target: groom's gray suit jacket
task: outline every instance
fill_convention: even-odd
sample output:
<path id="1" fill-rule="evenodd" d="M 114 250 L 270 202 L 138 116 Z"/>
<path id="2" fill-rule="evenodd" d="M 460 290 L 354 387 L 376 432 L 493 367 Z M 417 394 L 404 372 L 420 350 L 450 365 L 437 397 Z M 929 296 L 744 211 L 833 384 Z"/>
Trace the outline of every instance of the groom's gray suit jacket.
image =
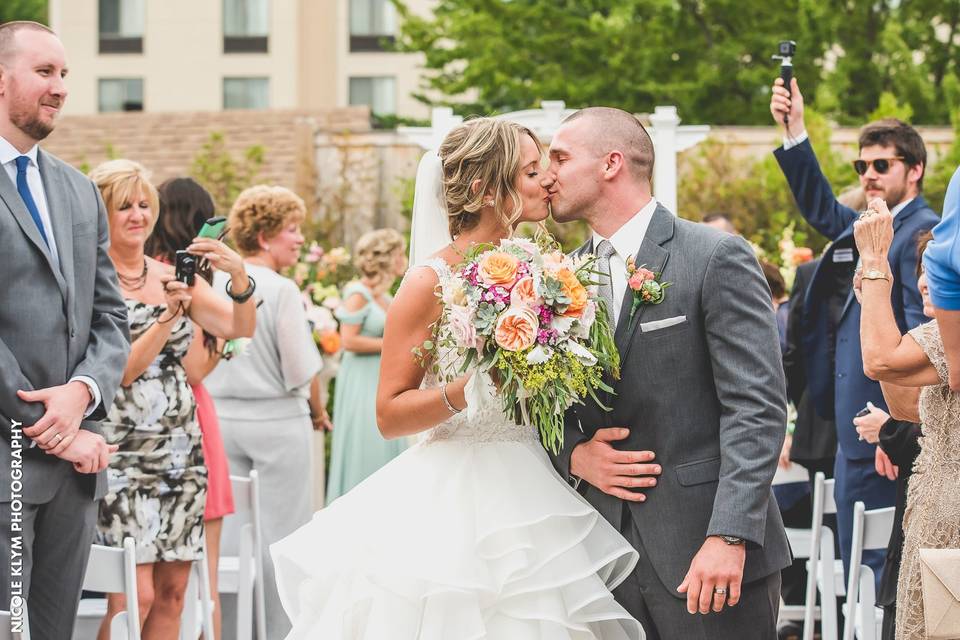
<path id="1" fill-rule="evenodd" d="M 625 292 L 615 337 L 621 358 L 621 380 L 613 382 L 612 412 L 604 411 L 592 402 L 576 406 L 567 413 L 564 447 L 553 463 L 568 481 L 571 450 L 603 427 L 629 427 L 630 437 L 614 445 L 621 450 L 652 450 L 663 470 L 656 487 L 645 490 L 647 501 L 626 503 L 582 481 L 579 490 L 613 526 L 620 527 L 624 508 L 629 508 L 647 553 L 661 581 L 677 598 L 686 597 L 676 591 L 707 535 L 732 535 L 748 540 L 744 582 L 767 576 L 790 564 L 791 555 L 771 485 L 785 433 L 786 399 L 777 328 L 769 290 L 750 245 L 741 238 L 677 218 L 658 204 L 641 246 L 636 248 L 636 264 L 661 273 L 661 281 L 671 282 L 662 304 L 641 306 L 630 319 L 631 291 Z M 593 250 L 590 241 L 577 251 Z"/>
<path id="2" fill-rule="evenodd" d="M 109 242 L 106 212 L 95 183 L 77 170 L 41 149 L 38 153 L 38 162 L 59 257 L 57 266 L 17 190 L 4 169 L 0 168 L 0 337 L 0 468 L 8 480 L 0 484 L 0 502 L 10 501 L 11 420 L 19 421 L 28 428 L 44 414 L 44 404 L 22 402 L 15 392 L 62 385 L 75 376 L 88 376 L 97 382 L 103 400 L 80 428 L 100 432 L 95 420 L 104 418 L 118 388 L 130 348 L 126 309 L 107 250 Z M 49 501 L 68 477 L 77 474 L 71 463 L 29 447 L 30 439 L 23 436 L 23 501 L 37 505 Z M 106 490 L 105 473 L 81 476 L 91 499 L 102 497 Z"/>

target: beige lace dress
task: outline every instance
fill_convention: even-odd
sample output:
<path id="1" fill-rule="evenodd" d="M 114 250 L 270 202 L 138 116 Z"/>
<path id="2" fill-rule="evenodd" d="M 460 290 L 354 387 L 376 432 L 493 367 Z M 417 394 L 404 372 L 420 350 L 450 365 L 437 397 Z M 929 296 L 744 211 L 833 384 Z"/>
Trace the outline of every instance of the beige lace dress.
<path id="1" fill-rule="evenodd" d="M 904 519 L 904 542 L 901 568 L 898 580 L 896 634 L 898 640 L 926 639 L 919 553 L 920 548 L 960 548 L 960 394 L 951 392 L 947 383 L 948 371 L 938 324 L 934 320 L 912 330 L 908 333 L 921 347 L 939 374 L 942 383 L 921 389 L 919 405 L 923 436 L 920 440 L 921 451 L 916 461 L 910 482 Z"/>

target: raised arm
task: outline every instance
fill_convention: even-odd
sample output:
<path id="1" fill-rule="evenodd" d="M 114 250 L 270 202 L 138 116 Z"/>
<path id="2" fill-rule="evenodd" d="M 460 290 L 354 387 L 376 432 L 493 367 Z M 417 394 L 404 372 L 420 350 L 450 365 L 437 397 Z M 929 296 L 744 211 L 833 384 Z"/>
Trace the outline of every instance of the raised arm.
<path id="1" fill-rule="evenodd" d="M 770 109 L 775 121 L 783 127 L 784 115 L 788 115 L 789 129 L 785 129 L 788 143 L 773 152 L 786 178 L 801 213 L 808 222 L 821 233 L 833 241 L 856 219 L 857 212 L 840 204 L 836 199 L 829 183 L 823 174 L 807 135 L 803 121 L 804 111 L 803 97 L 794 77 L 790 93 L 784 88 L 782 80 L 777 78 L 772 88 Z"/>
<path id="2" fill-rule="evenodd" d="M 452 414 L 442 399 L 441 389 L 420 390 L 420 386 L 425 373 L 413 354 L 414 349 L 422 346 L 431 336 L 431 325 L 439 318 L 441 311 L 440 303 L 434 293 L 438 280 L 436 275 L 430 268 L 415 268 L 408 272 L 388 312 L 384 334 L 379 384 L 377 394 L 377 422 L 383 437 L 392 438 L 415 434 L 432 427 L 449 418 Z M 456 409 L 464 409 L 466 405 L 464 389 L 470 376 L 463 376 L 449 383 L 446 388 L 447 398 Z"/>
<path id="3" fill-rule="evenodd" d="M 870 202 L 871 214 L 857 221 L 854 226 L 855 237 L 860 254 L 862 266 L 861 295 L 862 304 L 860 333 L 864 372 L 871 379 L 890 382 L 905 386 L 925 386 L 939 383 L 939 376 L 920 346 L 908 335 L 902 335 L 895 319 L 891 301 L 892 278 L 888 255 L 893 237 L 893 218 L 883 201 L 878 199 Z"/>

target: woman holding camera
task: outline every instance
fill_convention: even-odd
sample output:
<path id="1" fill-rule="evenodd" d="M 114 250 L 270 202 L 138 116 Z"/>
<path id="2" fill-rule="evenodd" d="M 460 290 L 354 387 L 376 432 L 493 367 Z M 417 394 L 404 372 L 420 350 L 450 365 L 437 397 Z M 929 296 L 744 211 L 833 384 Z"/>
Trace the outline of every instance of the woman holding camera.
<path id="1" fill-rule="evenodd" d="M 194 334 L 191 320 L 213 334 L 228 338 L 253 335 L 257 319 L 251 295 L 254 287 L 238 255 L 216 239 L 195 238 L 188 248 L 195 262 L 201 259 L 230 274 L 232 304 L 219 297 L 201 277 L 185 283 L 175 279 L 175 268 L 145 255 L 145 243 L 156 221 L 158 194 L 142 166 L 129 160 L 113 160 L 100 165 L 91 173 L 107 208 L 110 231 L 110 256 L 116 268 L 127 307 L 132 346 L 121 384 L 103 427 L 107 442 L 120 446 L 108 469 L 109 488 L 98 513 L 98 543 L 119 547 L 127 535 L 136 539 L 139 607 L 144 639 L 176 638 L 191 561 L 198 559 L 202 553 L 203 519 L 207 481 L 193 394 L 189 385 L 185 357 Z M 101 640 L 109 636 L 109 619 L 127 606 L 121 594 L 108 595 L 108 611 L 99 633 Z"/>

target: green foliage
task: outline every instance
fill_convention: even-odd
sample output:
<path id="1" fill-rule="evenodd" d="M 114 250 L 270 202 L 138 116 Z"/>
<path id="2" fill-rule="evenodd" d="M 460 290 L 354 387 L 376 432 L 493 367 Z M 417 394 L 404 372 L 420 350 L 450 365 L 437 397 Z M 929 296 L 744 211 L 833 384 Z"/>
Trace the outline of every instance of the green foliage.
<path id="1" fill-rule="evenodd" d="M 210 192 L 214 200 L 218 214 L 226 215 L 236 198 L 243 189 L 253 185 L 264 163 L 264 148 L 258 144 L 247 148 L 239 160 L 235 159 L 227 148 L 224 134 L 220 132 L 212 132 L 208 140 L 194 158 L 189 174 Z"/>
<path id="2" fill-rule="evenodd" d="M 799 43 L 794 70 L 809 104 L 843 124 L 862 124 L 873 111 L 888 112 L 895 102 L 899 114 L 911 109 L 916 123 L 944 123 L 958 106 L 957 93 L 948 89 L 959 73 L 960 2 L 954 0 L 785 0 L 775 3 L 751 0 L 438 0 L 429 18 L 410 13 L 403 0 L 394 0 L 402 17 L 399 50 L 423 52 L 428 77 L 417 98 L 426 103 L 450 105 L 463 115 L 495 113 L 534 107 L 543 99 L 563 99 L 574 109 L 590 104 L 612 105 L 633 112 L 650 112 L 656 104 L 677 104 L 685 122 L 719 124 L 769 124 L 769 86 L 779 70 L 770 57 L 780 39 L 791 38 Z"/>
<path id="3" fill-rule="evenodd" d="M 960 108 L 953 115 L 954 138 L 950 148 L 925 175 L 924 180 L 923 193 L 924 197 L 933 209 L 938 212 L 942 212 L 944 199 L 949 181 L 960 165 Z"/>
<path id="4" fill-rule="evenodd" d="M 3 0 L 0 4 L 0 24 L 12 21 L 26 20 L 38 22 L 44 24 L 48 24 L 48 4 L 47 0 Z"/>
<path id="5" fill-rule="evenodd" d="M 808 225 L 799 213 L 786 180 L 775 158 L 771 154 L 758 161 L 746 162 L 733 158 L 730 146 L 709 139 L 684 157 L 678 197 L 679 215 L 697 221 L 710 212 L 728 212 L 739 231 L 762 250 L 766 259 L 777 264 L 781 264 L 779 242 L 785 229 L 792 224 L 794 241 L 799 246 L 809 246 L 818 254 L 827 240 Z M 823 171 L 838 193 L 856 182 L 856 175 L 830 146 L 830 128 L 824 117 L 808 110 L 806 119 L 808 132 Z M 779 140 L 771 139 L 771 149 L 779 144 Z"/>

